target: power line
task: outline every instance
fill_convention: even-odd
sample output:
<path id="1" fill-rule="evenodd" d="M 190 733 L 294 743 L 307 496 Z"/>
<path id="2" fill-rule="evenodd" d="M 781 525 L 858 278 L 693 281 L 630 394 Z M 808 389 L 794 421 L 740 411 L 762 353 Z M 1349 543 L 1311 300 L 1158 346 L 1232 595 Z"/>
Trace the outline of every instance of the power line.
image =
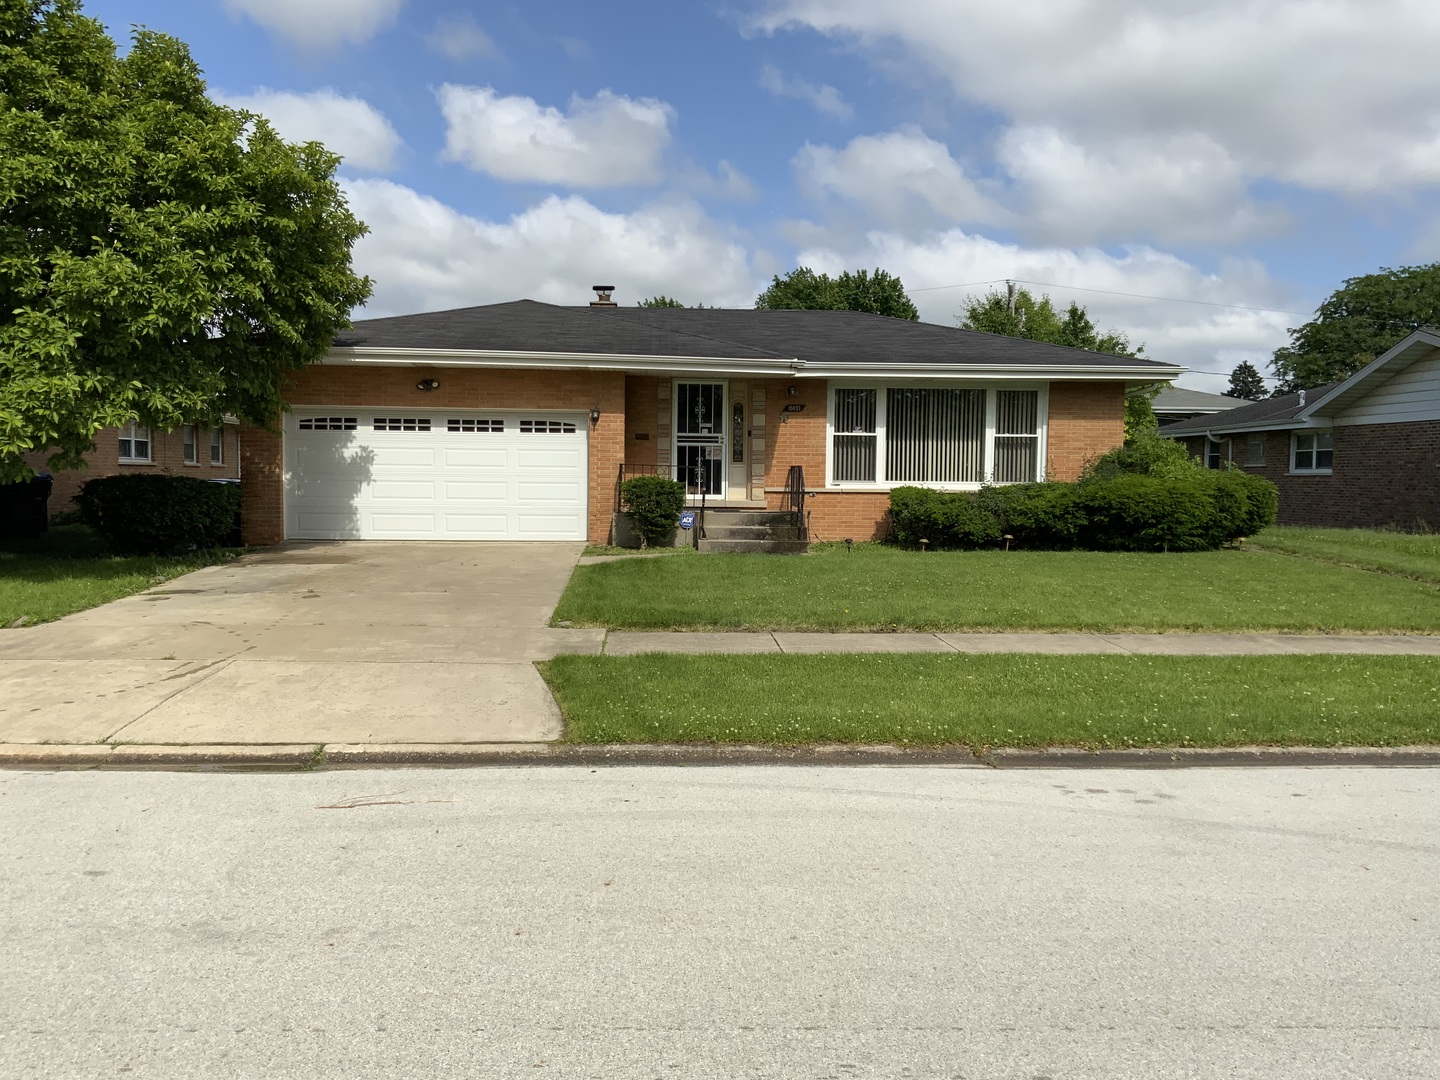
<path id="1" fill-rule="evenodd" d="M 1302 316 L 1309 316 L 1309 312 L 1220 303 L 1192 299 L 1156 296 L 1043 282 L 1026 279 L 1008 278 L 953 285 L 920 288 L 908 290 L 912 292 L 933 291 L 958 288 L 967 288 L 998 283 L 1002 281 L 1012 281 L 1049 288 L 1064 289 L 1124 297 L 1207 306 L 1219 308 L 1269 313 L 1278 313 Z"/>

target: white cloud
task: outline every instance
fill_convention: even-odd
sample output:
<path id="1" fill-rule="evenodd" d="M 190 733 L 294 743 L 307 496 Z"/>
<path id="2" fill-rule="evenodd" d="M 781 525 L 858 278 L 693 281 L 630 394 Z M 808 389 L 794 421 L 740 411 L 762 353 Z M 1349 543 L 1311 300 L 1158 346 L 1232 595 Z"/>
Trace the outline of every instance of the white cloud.
<path id="1" fill-rule="evenodd" d="M 801 79 L 787 77 L 778 67 L 766 64 L 762 69 L 759 82 L 762 88 L 777 96 L 804 101 L 820 112 L 847 121 L 853 117 L 854 111 L 836 88 L 827 84 L 817 85 Z"/>
<path id="2" fill-rule="evenodd" d="M 406 0 L 225 0 L 227 8 L 233 13 L 247 16 L 267 30 L 303 47 L 322 48 L 367 42 L 378 30 L 392 23 Z"/>
<path id="3" fill-rule="evenodd" d="M 1262 178 L 1341 194 L 1391 193 L 1440 184 L 1440 70 L 1433 62 L 1433 42 L 1440 38 L 1440 7 L 1431 0 L 1210 0 L 1206 3 L 1140 4 L 1132 0 L 1035 0 L 1018 16 L 1014 7 L 978 0 L 767 0 L 765 13 L 754 22 L 760 30 L 811 29 L 893 58 L 897 54 L 950 82 L 961 101 L 1006 117 L 1013 162 L 1054 214 L 1115 216 L 1119 198 L 1105 192 L 1100 178 L 1137 165 L 1169 190 L 1155 193 L 1147 212 L 1159 218 L 1159 231 L 1185 224 L 1215 227 L 1222 236 L 1269 224 L 1265 213 L 1238 222 L 1225 197 Z M 1056 199 L 1059 168 L 1046 168 L 1026 151 L 1046 131 L 1081 165 L 1086 198 Z M 1186 190 L 1183 174 L 1199 185 L 1199 196 Z"/>
<path id="4" fill-rule="evenodd" d="M 346 180 L 345 186 L 352 210 L 372 229 L 355 247 L 356 268 L 376 280 L 376 294 L 360 317 L 433 310 L 527 298 L 558 304 L 582 304 L 591 300 L 590 285 L 599 280 L 618 285 L 617 301 L 628 304 L 658 293 L 710 304 L 749 306 L 759 289 L 744 245 L 690 202 L 662 202 L 625 214 L 603 212 L 580 196 L 550 196 L 504 222 L 477 219 L 402 185 L 379 179 Z"/>
<path id="5" fill-rule="evenodd" d="M 1257 206 L 1248 195 L 1246 180 L 1236 161 L 1209 136 L 1193 133 L 1146 139 L 1124 139 L 1084 147 L 1054 128 L 1017 125 L 1005 132 L 998 145 L 998 159 L 1021 188 L 1029 209 L 1022 226 L 1028 235 L 1060 243 L 1092 243 L 1110 236 L 1152 236 L 1163 243 L 1226 242 L 1275 230 L 1288 220 L 1282 208 Z"/>
<path id="6" fill-rule="evenodd" d="M 445 157 L 504 180 L 560 184 L 573 187 L 602 187 L 657 183 L 663 178 L 663 153 L 671 139 L 669 126 L 675 115 L 671 106 L 650 98 L 633 99 L 604 90 L 591 99 L 572 97 L 567 114 L 523 96 L 500 96 L 492 89 L 445 84 L 436 94 L 448 127 Z"/>
<path id="7" fill-rule="evenodd" d="M 1136 246 L 1116 255 L 1094 248 L 1030 247 L 1000 242 L 955 228 L 915 238 L 879 230 L 853 241 L 813 234 L 797 255 L 798 264 L 833 273 L 860 267 L 880 266 L 900 277 L 926 321 L 955 326 L 967 294 L 984 294 L 988 287 L 942 288 L 972 282 L 1011 278 L 1053 284 L 1024 286 L 1036 294 L 1048 293 L 1061 308 L 1074 300 L 1086 308 L 1098 328 L 1122 330 L 1152 358 L 1191 367 L 1186 383 L 1204 389 L 1221 390 L 1238 357 L 1250 357 L 1263 370 L 1272 350 L 1287 340 L 1285 328 L 1296 323 L 1294 314 L 1241 310 L 1246 307 L 1295 307 L 1294 301 L 1253 260 L 1233 260 L 1209 274 L 1182 259 L 1147 246 Z M 1162 303 L 1137 296 L 1177 298 L 1201 303 Z M 1060 288 L 1071 284 L 1087 291 Z"/>
<path id="8" fill-rule="evenodd" d="M 384 172 L 394 167 L 396 155 L 403 143 L 398 133 L 382 113 L 360 98 L 342 96 L 330 88 L 302 94 L 260 87 L 250 95 L 216 95 L 218 101 L 231 107 L 257 113 L 267 118 L 280 136 L 290 142 L 318 141 L 344 157 L 346 166 L 365 171 Z"/>
<path id="9" fill-rule="evenodd" d="M 426 39 L 427 47 L 455 62 L 476 57 L 497 58 L 501 55 L 499 48 L 472 16 L 465 14 L 459 16 L 442 18 Z"/>
<path id="10" fill-rule="evenodd" d="M 802 191 L 813 197 L 836 195 L 857 202 L 878 219 L 894 225 L 914 223 L 991 223 L 1005 220 L 1007 215 L 987 196 L 956 162 L 945 145 L 926 136 L 920 129 L 908 126 L 887 134 L 857 137 L 841 150 L 807 143 L 792 161 Z"/>

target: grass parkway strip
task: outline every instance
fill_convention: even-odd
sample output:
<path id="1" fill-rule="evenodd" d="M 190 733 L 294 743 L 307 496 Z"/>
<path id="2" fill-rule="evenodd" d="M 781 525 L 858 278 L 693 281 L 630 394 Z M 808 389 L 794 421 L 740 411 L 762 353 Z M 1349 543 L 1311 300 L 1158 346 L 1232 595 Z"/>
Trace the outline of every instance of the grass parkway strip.
<path id="1" fill-rule="evenodd" d="M 716 555 L 699 558 L 628 559 L 578 567 L 555 613 L 555 623 L 637 630 L 944 631 L 982 630 L 1177 631 L 1323 633 L 1343 632 L 1440 633 L 1440 587 L 1429 582 L 1265 551 L 1229 550 L 1188 554 L 1003 551 L 919 553 L 865 543 L 848 552 L 840 545 L 819 546 L 808 556 Z"/>
<path id="2" fill-rule="evenodd" d="M 539 665 L 563 712 L 571 743 L 682 743 L 800 745 L 814 743 L 888 744 L 921 746 L 1121 748 L 1271 746 L 1404 746 L 1440 744 L 1440 659 L 1424 657 L 1206 657 L 947 655 L 692 656 L 649 654 L 635 657 L 561 656 Z"/>

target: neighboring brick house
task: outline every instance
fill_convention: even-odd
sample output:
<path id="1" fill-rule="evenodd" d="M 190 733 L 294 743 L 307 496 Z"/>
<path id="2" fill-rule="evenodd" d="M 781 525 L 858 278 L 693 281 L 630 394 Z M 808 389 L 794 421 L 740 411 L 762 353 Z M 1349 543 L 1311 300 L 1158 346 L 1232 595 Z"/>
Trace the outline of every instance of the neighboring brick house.
<path id="1" fill-rule="evenodd" d="M 907 483 L 969 491 L 986 482 L 1076 478 L 1085 462 L 1122 442 L 1125 386 L 1175 379 L 1182 368 L 1153 362 L 853 312 L 619 308 L 604 294 L 599 305 L 563 307 L 525 301 L 357 322 L 321 363 L 292 374 L 285 413 L 271 430 L 241 429 L 245 542 L 266 545 L 286 538 L 610 540 L 621 471 L 679 473 L 714 506 L 778 508 L 790 467 L 803 467 L 812 538 L 881 537 L 885 530 L 889 487 Z"/>
<path id="2" fill-rule="evenodd" d="M 50 516 L 75 510 L 73 499 L 85 482 L 97 477 L 128 473 L 153 472 L 193 476 L 204 479 L 234 479 L 240 476 L 239 425 L 232 422 L 214 428 L 187 426 L 172 432 L 153 432 L 144 426 L 132 425 L 124 429 L 103 429 L 96 436 L 94 450 L 85 456 L 87 467 L 76 470 L 55 470 L 46 465 L 44 454 L 29 455 L 26 462 L 38 472 L 53 475 L 54 484 L 49 503 Z"/>
<path id="3" fill-rule="evenodd" d="M 1414 333 L 1350 378 L 1303 392 L 1276 397 L 1211 416 L 1200 416 L 1163 427 L 1160 433 L 1185 444 L 1193 456 L 1216 468 L 1230 464 L 1274 481 L 1279 489 L 1279 523 L 1344 527 L 1398 526 L 1403 528 L 1440 527 L 1440 331 L 1426 329 Z"/>

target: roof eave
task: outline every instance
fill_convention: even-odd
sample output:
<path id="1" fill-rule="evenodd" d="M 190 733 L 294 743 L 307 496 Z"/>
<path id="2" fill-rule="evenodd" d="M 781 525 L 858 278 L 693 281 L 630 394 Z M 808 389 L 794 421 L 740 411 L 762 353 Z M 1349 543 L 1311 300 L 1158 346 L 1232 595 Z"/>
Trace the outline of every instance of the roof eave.
<path id="1" fill-rule="evenodd" d="M 320 362 L 325 365 L 367 365 L 533 369 L 571 369 L 659 374 L 697 372 L 719 375 L 796 375 L 802 365 L 797 359 L 731 358 L 536 351 L 473 350 L 355 347 L 334 349 Z"/>
<path id="2" fill-rule="evenodd" d="M 1083 377 L 1088 380 L 1108 380 L 1130 382 L 1172 381 L 1187 370 L 1178 366 L 1150 367 L 1143 368 L 1107 365 L 1001 364 L 978 363 L 962 364 L 906 364 L 902 363 L 868 364 L 803 364 L 803 374 L 807 377 L 883 379 L 892 378 L 958 378 L 1043 379 L 1050 380 Z"/>
<path id="3" fill-rule="evenodd" d="M 1324 412 L 1328 414 L 1332 406 L 1344 407 L 1352 398 L 1364 395 L 1356 393 L 1358 387 L 1382 369 L 1392 366 L 1397 359 L 1402 357 L 1421 345 L 1440 349 L 1440 335 L 1431 330 L 1421 329 L 1415 331 L 1363 368 L 1335 386 L 1325 395 L 1306 406 L 1301 415 L 1308 417 Z M 1416 350 L 1416 358 L 1420 353 Z"/>

